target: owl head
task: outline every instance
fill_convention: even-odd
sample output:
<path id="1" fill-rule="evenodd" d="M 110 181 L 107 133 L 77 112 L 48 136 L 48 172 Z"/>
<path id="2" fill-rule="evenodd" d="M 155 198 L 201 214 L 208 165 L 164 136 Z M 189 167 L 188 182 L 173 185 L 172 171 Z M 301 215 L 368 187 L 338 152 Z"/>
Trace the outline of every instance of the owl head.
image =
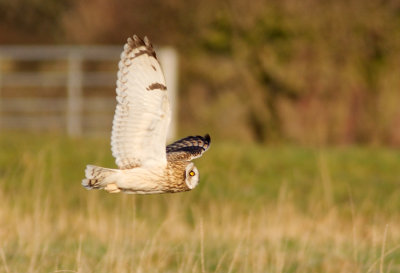
<path id="1" fill-rule="evenodd" d="M 198 170 L 194 164 L 195 163 L 189 162 L 186 166 L 185 170 L 185 174 L 184 179 L 185 177 L 185 182 L 189 189 L 193 189 L 194 188 L 198 185 L 199 179 L 199 174 Z"/>

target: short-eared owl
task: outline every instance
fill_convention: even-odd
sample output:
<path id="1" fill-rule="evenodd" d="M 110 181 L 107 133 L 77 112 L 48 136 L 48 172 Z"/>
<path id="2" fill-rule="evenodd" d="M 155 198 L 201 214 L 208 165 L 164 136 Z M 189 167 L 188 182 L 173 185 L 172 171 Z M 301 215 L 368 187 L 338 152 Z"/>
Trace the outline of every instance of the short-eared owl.
<path id="1" fill-rule="evenodd" d="M 171 116 L 164 76 L 152 45 L 146 37 L 142 40 L 135 35 L 128 39 L 124 47 L 119 65 L 116 93 L 117 104 L 113 122 L 111 140 L 112 154 L 116 159 L 116 163 L 119 169 L 111 169 L 91 165 L 87 165 L 85 172 L 86 177 L 81 184 L 88 189 L 104 189 L 111 193 L 121 192 L 143 194 L 163 193 L 188 191 L 196 187 L 199 181 L 199 172 L 191 160 L 199 157 L 209 148 L 211 140 L 209 135 L 201 136 L 190 136 L 177 141 L 165 147 L 167 132 Z"/>

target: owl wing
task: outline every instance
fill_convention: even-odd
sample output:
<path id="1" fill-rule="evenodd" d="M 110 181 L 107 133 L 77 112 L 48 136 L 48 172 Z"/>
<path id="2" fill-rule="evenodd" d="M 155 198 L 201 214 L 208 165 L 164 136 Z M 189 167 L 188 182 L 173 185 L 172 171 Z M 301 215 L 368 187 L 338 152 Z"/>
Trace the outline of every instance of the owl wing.
<path id="1" fill-rule="evenodd" d="M 189 161 L 196 158 L 201 157 L 204 152 L 208 149 L 211 143 L 210 137 L 208 134 L 203 137 L 201 136 L 189 136 L 185 138 L 179 140 L 167 146 L 166 149 L 168 160 L 169 161 L 184 160 Z"/>
<path id="2" fill-rule="evenodd" d="M 119 65 L 116 93 L 117 104 L 112 127 L 111 142 L 112 154 L 116 159 L 116 163 L 120 169 L 127 169 L 147 165 L 166 165 L 166 154 L 165 147 L 167 132 L 171 116 L 164 76 L 154 50 L 146 36 L 143 40 L 134 35 L 133 38 L 128 38 L 127 42 L 124 47 Z"/>

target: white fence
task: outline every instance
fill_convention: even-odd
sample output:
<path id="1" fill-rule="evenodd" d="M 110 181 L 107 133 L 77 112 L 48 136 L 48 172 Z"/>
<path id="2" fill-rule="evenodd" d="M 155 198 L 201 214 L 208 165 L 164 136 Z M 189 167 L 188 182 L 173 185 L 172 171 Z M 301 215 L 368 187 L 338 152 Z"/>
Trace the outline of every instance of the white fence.
<path id="1" fill-rule="evenodd" d="M 110 133 L 112 118 L 115 106 L 115 87 L 117 67 L 122 46 L 0 46 L 0 130 L 65 131 L 68 135 L 75 136 L 93 133 Z M 175 119 L 178 61 L 176 51 L 171 48 L 158 48 L 157 54 L 165 74 L 173 116 L 170 127 L 169 138 L 173 137 L 176 131 Z M 97 96 L 95 92 L 88 97 L 86 89 L 102 88 L 108 90 L 106 96 Z M 106 67 L 111 68 L 106 71 L 90 69 L 94 63 L 100 64 L 106 62 Z M 58 68 L 54 69 L 50 64 L 58 63 Z"/>

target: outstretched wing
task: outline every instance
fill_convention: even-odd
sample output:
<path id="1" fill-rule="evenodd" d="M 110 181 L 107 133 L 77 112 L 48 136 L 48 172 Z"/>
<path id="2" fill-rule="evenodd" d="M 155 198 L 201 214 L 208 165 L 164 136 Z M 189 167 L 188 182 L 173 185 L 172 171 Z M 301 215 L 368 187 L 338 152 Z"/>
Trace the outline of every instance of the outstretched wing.
<path id="1" fill-rule="evenodd" d="M 189 136 L 173 143 L 167 146 L 166 149 L 168 160 L 169 161 L 184 160 L 189 161 L 196 158 L 201 157 L 204 152 L 208 149 L 211 143 L 210 137 L 208 134 L 203 137 L 201 136 Z"/>
<path id="2" fill-rule="evenodd" d="M 119 64 L 118 78 L 116 91 L 117 95 L 117 104 L 113 122 L 111 141 L 112 153 L 116 159 L 116 163 L 120 169 L 126 169 L 146 165 L 166 165 L 166 154 L 165 147 L 167 132 L 171 116 L 167 94 L 167 88 L 165 82 L 164 76 L 154 50 L 146 36 L 143 40 L 134 35 L 133 38 L 128 38 L 127 42 L 124 47 Z"/>

